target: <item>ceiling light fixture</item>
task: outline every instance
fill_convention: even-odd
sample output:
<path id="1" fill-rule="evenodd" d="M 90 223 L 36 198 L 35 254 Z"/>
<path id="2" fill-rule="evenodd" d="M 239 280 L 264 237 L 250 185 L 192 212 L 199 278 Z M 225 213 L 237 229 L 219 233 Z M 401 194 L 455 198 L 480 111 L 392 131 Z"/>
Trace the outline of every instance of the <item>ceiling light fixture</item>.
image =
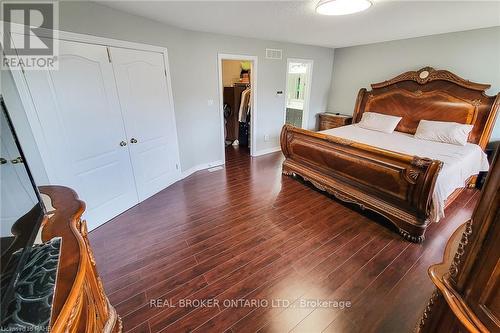
<path id="1" fill-rule="evenodd" d="M 316 12 L 323 15 L 345 15 L 363 11 L 367 9 L 372 5 L 371 1 L 367 0 L 322 0 L 318 2 L 316 8 Z"/>

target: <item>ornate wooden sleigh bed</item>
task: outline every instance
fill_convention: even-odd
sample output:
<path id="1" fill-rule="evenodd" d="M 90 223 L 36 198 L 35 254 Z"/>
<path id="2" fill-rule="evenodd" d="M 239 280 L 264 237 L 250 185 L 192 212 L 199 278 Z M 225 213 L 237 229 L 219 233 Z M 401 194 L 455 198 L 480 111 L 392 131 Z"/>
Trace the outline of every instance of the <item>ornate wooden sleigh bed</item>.
<path id="1" fill-rule="evenodd" d="M 425 230 L 428 226 L 432 195 L 438 174 L 442 166 L 441 161 L 398 153 L 336 137 L 285 125 L 281 133 L 281 149 L 286 158 L 283 164 L 283 174 L 300 176 L 320 190 L 328 192 L 340 200 L 353 203 L 381 214 L 396 226 L 403 237 L 414 242 L 423 242 Z M 474 125 L 468 141 L 477 144 L 484 150 L 489 140 L 500 105 L 500 94 L 488 97 L 485 92 L 491 85 L 474 83 L 463 79 L 448 71 L 427 67 L 417 71 L 406 72 L 390 80 L 370 85 L 372 90 L 361 89 L 357 97 L 352 123 L 360 122 L 363 112 L 368 111 L 403 117 L 395 131 L 414 134 L 420 120 L 447 121 Z M 450 195 L 446 202 L 446 206 L 456 198 L 461 188 Z M 472 177 L 465 186 L 473 186 L 477 177 Z"/>

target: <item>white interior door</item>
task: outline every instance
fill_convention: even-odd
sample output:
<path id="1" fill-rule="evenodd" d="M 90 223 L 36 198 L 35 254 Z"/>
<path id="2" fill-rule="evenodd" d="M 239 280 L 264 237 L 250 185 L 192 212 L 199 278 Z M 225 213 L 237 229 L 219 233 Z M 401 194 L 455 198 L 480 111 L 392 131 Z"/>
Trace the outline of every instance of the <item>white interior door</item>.
<path id="1" fill-rule="evenodd" d="M 180 178 L 177 138 L 173 105 L 167 84 L 166 70 L 163 54 L 159 53 L 120 48 L 110 48 L 112 61 L 126 130 L 139 199 L 143 200 L 163 189 Z"/>
<path id="2" fill-rule="evenodd" d="M 90 228 L 96 227 L 136 204 L 138 200 L 128 148 L 112 66 L 109 61 L 106 46 L 64 41 L 60 40 L 59 70 L 50 71 L 26 71 L 26 77 L 42 130 L 44 142 L 37 143 L 46 145 L 46 150 L 50 156 L 46 156 L 54 167 L 49 174 L 49 179 L 52 184 L 62 184 L 74 188 L 87 205 L 86 215 Z"/>

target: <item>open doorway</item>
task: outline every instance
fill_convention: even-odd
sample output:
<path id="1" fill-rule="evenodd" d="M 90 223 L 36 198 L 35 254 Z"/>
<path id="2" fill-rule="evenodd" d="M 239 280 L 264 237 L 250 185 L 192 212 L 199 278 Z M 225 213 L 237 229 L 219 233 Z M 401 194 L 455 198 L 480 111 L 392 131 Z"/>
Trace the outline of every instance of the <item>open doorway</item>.
<path id="1" fill-rule="evenodd" d="M 225 163 L 237 156 L 247 156 L 254 155 L 255 143 L 255 125 L 256 73 L 257 57 L 240 55 L 219 54 L 219 70 L 220 108 L 222 125 L 223 153 Z"/>
<path id="2" fill-rule="evenodd" d="M 288 58 L 287 63 L 285 112 L 285 123 L 302 128 L 307 128 L 308 124 L 310 90 L 312 79 L 313 60 Z"/>

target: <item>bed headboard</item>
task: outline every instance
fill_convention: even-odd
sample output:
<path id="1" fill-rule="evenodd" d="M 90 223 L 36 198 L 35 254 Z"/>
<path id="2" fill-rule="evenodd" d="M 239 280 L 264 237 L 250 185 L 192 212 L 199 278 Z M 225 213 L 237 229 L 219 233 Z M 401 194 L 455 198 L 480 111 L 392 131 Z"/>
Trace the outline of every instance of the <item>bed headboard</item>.
<path id="1" fill-rule="evenodd" d="M 465 80 L 447 70 L 436 70 L 430 67 L 426 67 L 416 71 L 410 71 L 399 75 L 392 79 L 371 85 L 372 90 L 361 89 L 358 94 L 353 117 L 353 123 L 359 122 L 364 111 L 374 112 L 403 117 L 395 131 L 414 134 L 420 120 L 448 121 L 475 125 L 469 137 L 469 142 L 478 144 L 484 149 L 488 142 L 500 107 L 500 93 L 495 96 L 489 96 L 485 94 L 485 90 L 491 87 L 487 84 L 479 84 Z"/>

